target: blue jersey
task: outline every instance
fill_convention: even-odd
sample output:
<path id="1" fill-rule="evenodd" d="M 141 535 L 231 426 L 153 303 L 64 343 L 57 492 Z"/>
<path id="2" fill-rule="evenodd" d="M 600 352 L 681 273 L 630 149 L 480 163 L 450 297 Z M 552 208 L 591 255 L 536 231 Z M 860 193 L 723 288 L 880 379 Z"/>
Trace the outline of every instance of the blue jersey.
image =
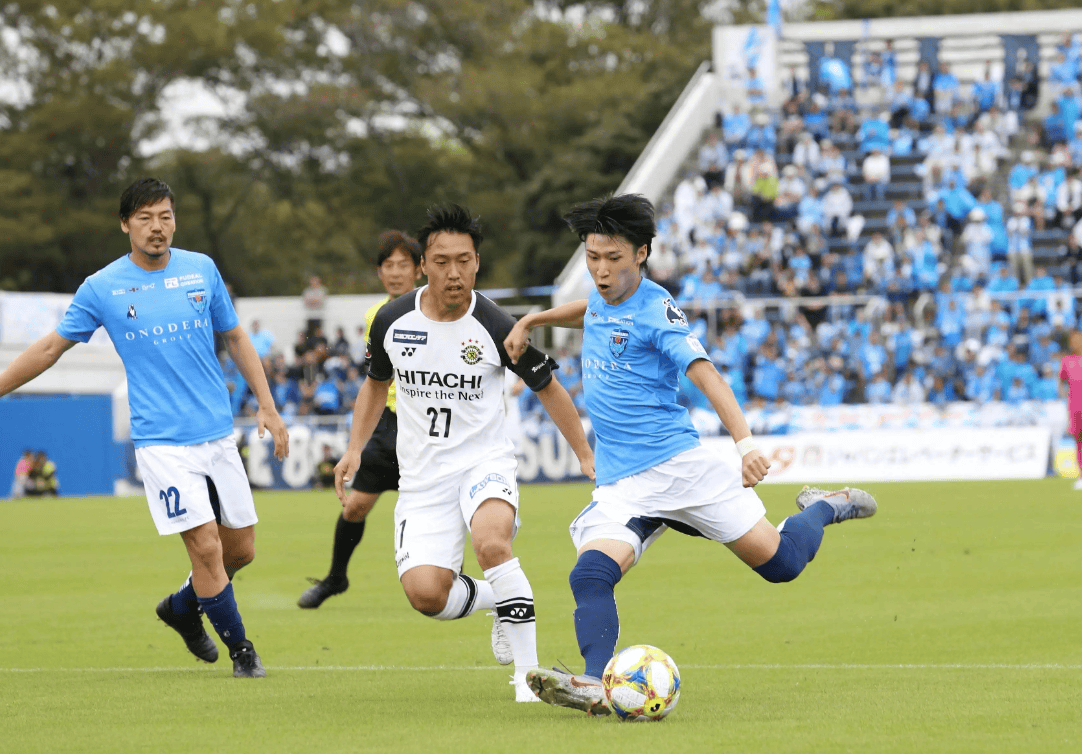
<path id="1" fill-rule="evenodd" d="M 703 347 L 691 332 L 686 318 L 664 288 L 644 278 L 633 295 L 617 306 L 608 305 L 596 290 L 590 294 L 584 322 L 582 373 L 586 407 L 596 436 L 596 484 L 606 485 L 656 465 L 700 444 L 699 439 L 686 410 L 677 403 L 679 377 L 694 360 L 708 358 Z"/>
<path id="2" fill-rule="evenodd" d="M 124 256 L 87 278 L 79 288 L 56 333 L 71 341 L 87 342 L 98 327 L 105 328 L 126 368 L 131 418 L 131 435 L 136 447 L 151 445 L 191 445 L 224 437 L 234 431 L 229 396 L 214 347 L 214 331 L 232 330 L 239 321 L 217 268 L 209 256 L 173 248 L 166 269 L 149 273 Z"/>

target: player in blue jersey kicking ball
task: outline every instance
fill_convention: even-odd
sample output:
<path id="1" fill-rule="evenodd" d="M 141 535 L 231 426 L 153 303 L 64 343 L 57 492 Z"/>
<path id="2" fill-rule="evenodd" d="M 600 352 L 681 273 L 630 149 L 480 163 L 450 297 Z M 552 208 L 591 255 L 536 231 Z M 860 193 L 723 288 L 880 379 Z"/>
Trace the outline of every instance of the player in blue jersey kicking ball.
<path id="1" fill-rule="evenodd" d="M 595 432 L 596 488 L 590 503 L 571 524 L 570 533 L 579 555 L 569 579 L 576 602 L 575 629 L 586 670 L 581 676 L 541 668 L 528 673 L 529 686 L 543 701 L 597 715 L 609 713 L 599 678 L 615 650 L 620 627 L 613 588 L 666 528 L 720 542 L 765 579 L 774 583 L 794 580 L 817 553 L 827 524 L 874 515 L 877 504 L 867 492 L 848 488 L 835 492 L 806 488 L 796 497 L 799 511 L 776 528 L 765 519 L 765 508 L 752 488 L 765 477 L 770 464 L 757 447 L 737 401 L 690 330 L 686 318 L 665 289 L 643 277 L 655 229 L 653 205 L 642 196 L 630 194 L 594 200 L 575 206 L 564 218 L 585 245 L 587 266 L 597 289 L 587 299 L 523 317 L 508 336 L 504 346 L 513 361 L 525 348 L 530 330 L 543 325 L 583 328 L 582 373 L 586 407 Z M 685 409 L 676 403 L 678 377 L 682 371 L 704 394 L 735 441 L 742 458 L 740 475 L 702 445 Z"/>
<path id="2" fill-rule="evenodd" d="M 208 256 L 170 247 L 175 229 L 174 197 L 168 185 L 151 177 L 134 182 L 121 196 L 120 225 L 131 241 L 129 253 L 87 278 L 79 288 L 59 327 L 30 346 L 0 376 L 0 397 L 47 371 L 75 343 L 88 341 L 99 326 L 105 328 L 124 363 L 128 384 L 132 437 L 153 520 L 160 534 L 180 534 L 192 563 L 191 574 L 177 593 L 168 596 L 156 607 L 157 616 L 180 634 L 190 652 L 206 662 L 216 662 L 219 650 L 204 628 L 200 614 L 205 614 L 229 650 L 235 677 L 265 677 L 265 671 L 241 620 L 231 583 L 234 573 L 254 559 L 254 528 L 257 518 L 249 484 L 235 443 L 228 391 L 214 348 L 214 332 L 222 333 L 227 348 L 258 400 L 259 435 L 271 431 L 279 460 L 288 455 L 288 434 L 275 408 L 259 357 L 239 321 L 217 268 Z"/>

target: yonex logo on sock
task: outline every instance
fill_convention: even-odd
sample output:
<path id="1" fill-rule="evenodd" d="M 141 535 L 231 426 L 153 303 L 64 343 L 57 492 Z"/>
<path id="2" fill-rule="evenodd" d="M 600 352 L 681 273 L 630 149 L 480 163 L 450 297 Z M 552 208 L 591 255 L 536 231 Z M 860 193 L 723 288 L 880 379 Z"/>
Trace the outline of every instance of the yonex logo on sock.
<path id="1" fill-rule="evenodd" d="M 532 601 L 527 601 L 521 598 L 516 598 L 504 604 L 497 603 L 496 610 L 500 620 L 505 623 L 524 623 L 533 621 L 535 618 L 535 611 Z"/>

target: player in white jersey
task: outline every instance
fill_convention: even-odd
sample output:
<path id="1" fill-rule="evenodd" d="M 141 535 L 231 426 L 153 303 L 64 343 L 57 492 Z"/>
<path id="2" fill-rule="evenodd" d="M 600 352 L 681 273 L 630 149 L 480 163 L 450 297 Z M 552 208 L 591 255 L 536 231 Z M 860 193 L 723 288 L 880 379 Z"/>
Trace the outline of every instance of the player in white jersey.
<path id="1" fill-rule="evenodd" d="M 583 328 L 583 381 L 587 409 L 595 432 L 597 451 L 597 484 L 592 501 L 571 524 L 571 536 L 579 556 L 569 580 L 576 601 L 575 630 L 586 667 L 581 676 L 540 668 L 529 673 L 529 685 L 547 703 L 608 715 L 599 677 L 615 650 L 620 629 L 613 588 L 667 528 L 722 543 L 768 582 L 787 582 L 797 577 L 818 551 L 826 525 L 874 515 L 877 504 L 867 492 L 849 488 L 836 492 L 805 488 L 796 499 L 801 512 L 772 527 L 753 488 L 764 478 L 770 464 L 757 447 L 731 388 L 719 375 L 668 292 L 642 276 L 655 232 L 653 205 L 641 195 L 620 195 L 578 204 L 564 218 L 585 246 L 587 266 L 597 289 L 587 299 L 524 317 L 504 344 L 513 359 L 524 349 L 529 329 L 544 324 Z M 681 372 L 707 397 L 742 454 L 741 469 L 732 468 L 702 446 L 686 410 L 676 403 L 677 381 Z"/>
<path id="2" fill-rule="evenodd" d="M 512 369 L 534 390 L 577 456 L 584 474 L 593 477 L 593 455 L 570 397 L 551 373 L 556 364 L 542 352 L 529 347 L 514 366 L 502 346 L 515 321 L 489 300 L 473 290 L 480 258 L 477 250 L 482 240 L 479 222 L 462 206 L 431 207 L 426 224 L 417 235 L 428 285 L 386 304 L 376 315 L 368 339 L 368 376 L 357 398 L 349 448 L 335 469 L 337 493 L 345 500 L 345 487 L 359 467 L 361 451 L 380 419 L 391 379 L 396 383 L 399 429 L 397 447 L 400 468 L 399 497 L 395 510 L 394 545 L 400 581 L 413 608 L 438 620 L 453 620 L 493 607 L 513 656 L 516 701 L 537 701 L 525 682 L 526 672 L 537 666 L 535 621 L 532 588 L 511 548 L 518 525 L 517 459 L 504 429 L 503 388 L 506 368 Z M 460 572 L 467 534 L 486 578 L 478 581 Z"/>
<path id="3" fill-rule="evenodd" d="M 201 615 L 205 613 L 231 653 L 235 677 L 262 677 L 266 674 L 240 619 L 231 582 L 234 573 L 254 559 L 254 525 L 257 520 L 252 495 L 235 442 L 228 393 L 214 347 L 214 333 L 222 333 L 227 348 L 258 400 L 259 435 L 270 429 L 279 460 L 288 453 L 288 434 L 275 408 L 259 357 L 239 322 L 219 272 L 208 256 L 170 247 L 176 226 L 173 194 L 166 184 L 151 178 L 136 181 L 121 195 L 120 228 L 129 236 L 130 252 L 85 280 L 57 329 L 30 346 L 0 375 L 0 397 L 42 373 L 78 342 L 86 342 L 99 327 L 105 328 L 122 359 L 127 375 L 133 442 L 151 513 L 159 534 L 181 534 L 193 568 L 180 590 L 160 601 L 155 613 L 180 634 L 190 652 L 206 662 L 217 661 L 218 649 L 203 627 Z"/>

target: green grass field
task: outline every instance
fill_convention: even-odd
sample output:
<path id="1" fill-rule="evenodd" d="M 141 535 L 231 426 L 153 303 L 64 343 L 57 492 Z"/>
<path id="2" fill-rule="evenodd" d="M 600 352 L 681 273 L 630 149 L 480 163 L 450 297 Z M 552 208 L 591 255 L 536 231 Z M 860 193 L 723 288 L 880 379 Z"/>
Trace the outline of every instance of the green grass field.
<path id="1" fill-rule="evenodd" d="M 878 516 L 829 528 L 818 557 L 796 582 L 768 585 L 719 545 L 669 532 L 617 589 L 623 624 L 620 644 L 653 643 L 669 651 L 681 668 L 684 686 L 679 708 L 661 724 L 625 724 L 542 705 L 515 705 L 507 671 L 492 662 L 486 617 L 441 624 L 412 612 L 397 583 L 391 548 L 391 497 L 378 504 L 351 567 L 351 589 L 313 612 L 294 606 L 309 577 L 325 574 L 338 503 L 330 493 L 259 493 L 256 560 L 235 581 L 246 628 L 269 669 L 265 681 L 234 680 L 226 654 L 215 666 L 200 665 L 154 614 L 155 603 L 178 586 L 189 568 L 181 540 L 156 536 L 143 499 L 90 499 L 0 503 L 0 752 L 183 752 L 512 751 L 953 752 L 1082 752 L 1082 496 L 1062 481 L 867 485 L 881 503 Z M 568 574 L 574 558 L 566 526 L 589 498 L 584 486 L 524 487 L 523 527 L 515 546 L 535 590 L 540 660 L 582 668 L 574 638 Z M 759 488 L 774 523 L 793 511 L 794 487 Z"/>

